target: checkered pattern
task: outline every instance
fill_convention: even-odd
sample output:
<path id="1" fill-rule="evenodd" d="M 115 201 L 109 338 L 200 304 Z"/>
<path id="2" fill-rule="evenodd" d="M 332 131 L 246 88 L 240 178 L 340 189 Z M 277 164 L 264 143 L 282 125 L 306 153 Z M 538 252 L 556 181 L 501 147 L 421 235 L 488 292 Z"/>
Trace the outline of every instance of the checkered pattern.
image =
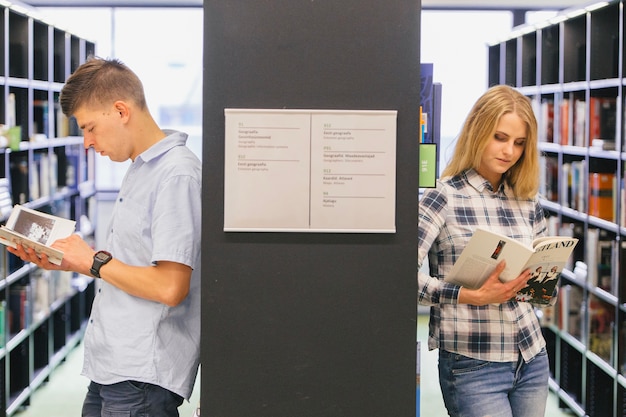
<path id="1" fill-rule="evenodd" d="M 516 361 L 520 352 L 526 361 L 534 357 L 545 345 L 533 306 L 525 302 L 509 302 L 498 305 L 474 306 L 457 303 L 460 287 L 442 281 L 479 225 L 530 245 L 533 239 L 546 233 L 546 224 L 543 211 L 537 199 L 519 200 L 513 197 L 512 190 L 504 184 L 495 192 L 489 183 L 474 170 L 469 170 L 458 176 L 441 179 L 436 188 L 426 190 L 420 200 L 418 216 L 418 262 L 420 270 L 418 274 L 418 303 L 432 306 L 429 327 L 429 349 L 438 348 L 483 360 L 497 362 Z M 429 275 L 420 268 L 428 255 Z"/>

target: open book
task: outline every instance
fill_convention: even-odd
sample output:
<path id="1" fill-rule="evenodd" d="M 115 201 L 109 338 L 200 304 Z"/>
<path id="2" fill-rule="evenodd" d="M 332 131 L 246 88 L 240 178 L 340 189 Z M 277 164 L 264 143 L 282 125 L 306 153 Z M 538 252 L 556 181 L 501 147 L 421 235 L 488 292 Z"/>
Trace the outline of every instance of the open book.
<path id="1" fill-rule="evenodd" d="M 55 240 L 69 236 L 74 232 L 76 222 L 74 221 L 52 215 L 18 205 L 15 205 L 6 224 L 0 227 L 0 243 L 15 248 L 17 244 L 21 244 L 26 247 L 32 248 L 38 253 L 46 253 L 51 263 L 60 265 L 63 256 L 63 252 L 50 247 Z"/>
<path id="2" fill-rule="evenodd" d="M 480 288 L 490 274 L 501 260 L 506 260 L 506 267 L 500 276 L 501 280 L 506 282 L 515 279 L 526 269 L 531 268 L 531 276 L 526 287 L 519 292 L 515 298 L 519 301 L 527 301 L 539 304 L 548 304 L 560 275 L 579 239 L 568 237 L 543 237 L 535 240 L 531 248 L 511 238 L 495 233 L 483 228 L 477 229 L 450 272 L 446 277 L 446 281 L 472 289 Z"/>

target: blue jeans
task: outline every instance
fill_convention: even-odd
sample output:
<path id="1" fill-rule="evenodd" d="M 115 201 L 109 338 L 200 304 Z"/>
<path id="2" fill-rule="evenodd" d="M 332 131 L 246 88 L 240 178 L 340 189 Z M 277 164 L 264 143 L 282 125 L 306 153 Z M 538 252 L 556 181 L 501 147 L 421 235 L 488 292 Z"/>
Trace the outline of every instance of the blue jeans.
<path id="1" fill-rule="evenodd" d="M 170 391 L 155 385 L 134 381 L 126 381 L 110 385 L 103 385 L 91 382 L 82 408 L 82 417 L 179 417 L 178 408 L 182 403 L 183 398 Z"/>
<path id="2" fill-rule="evenodd" d="M 544 349 L 527 364 L 521 357 L 517 362 L 487 362 L 440 350 L 439 357 L 439 380 L 445 405 L 451 417 L 544 417 L 548 393 L 549 365 L 547 353 Z"/>

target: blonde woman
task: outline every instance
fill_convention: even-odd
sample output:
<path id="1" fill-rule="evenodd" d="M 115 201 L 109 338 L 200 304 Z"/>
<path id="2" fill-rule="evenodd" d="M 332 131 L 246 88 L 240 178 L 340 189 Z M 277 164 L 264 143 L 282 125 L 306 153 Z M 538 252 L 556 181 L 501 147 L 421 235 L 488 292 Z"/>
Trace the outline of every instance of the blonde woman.
<path id="1" fill-rule="evenodd" d="M 532 305 L 526 302 L 510 301 L 529 279 L 531 271 L 526 271 L 514 280 L 504 284 L 498 278 L 505 265 L 500 264 L 481 288 L 473 290 L 446 283 L 444 279 L 478 226 L 485 227 L 528 244 L 546 232 L 546 222 L 537 195 L 539 178 L 537 136 L 537 124 L 529 99 L 511 87 L 500 85 L 491 88 L 480 97 L 471 110 L 461 130 L 452 159 L 444 170 L 436 188 L 426 190 L 419 203 L 418 226 L 418 299 L 419 303 L 431 306 L 428 349 L 439 349 L 439 379 L 445 405 L 451 417 L 544 417 L 548 388 L 549 368 L 545 341 Z M 421 272 L 421 267 L 427 257 L 430 273 Z"/>

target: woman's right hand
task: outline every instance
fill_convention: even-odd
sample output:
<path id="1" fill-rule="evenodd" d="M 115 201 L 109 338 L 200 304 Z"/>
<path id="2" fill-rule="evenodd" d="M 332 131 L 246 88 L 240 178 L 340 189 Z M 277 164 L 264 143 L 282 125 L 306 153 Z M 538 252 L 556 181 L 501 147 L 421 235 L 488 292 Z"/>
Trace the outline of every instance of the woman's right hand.
<path id="1" fill-rule="evenodd" d="M 479 306 L 490 304 L 498 304 L 506 302 L 514 298 L 519 291 L 526 287 L 527 282 L 530 277 L 530 269 L 525 270 L 514 280 L 507 282 L 502 282 L 499 277 L 505 267 L 505 261 L 501 261 L 480 288 L 474 290 L 462 287 L 459 294 L 458 303 L 463 304 L 470 304 Z"/>

